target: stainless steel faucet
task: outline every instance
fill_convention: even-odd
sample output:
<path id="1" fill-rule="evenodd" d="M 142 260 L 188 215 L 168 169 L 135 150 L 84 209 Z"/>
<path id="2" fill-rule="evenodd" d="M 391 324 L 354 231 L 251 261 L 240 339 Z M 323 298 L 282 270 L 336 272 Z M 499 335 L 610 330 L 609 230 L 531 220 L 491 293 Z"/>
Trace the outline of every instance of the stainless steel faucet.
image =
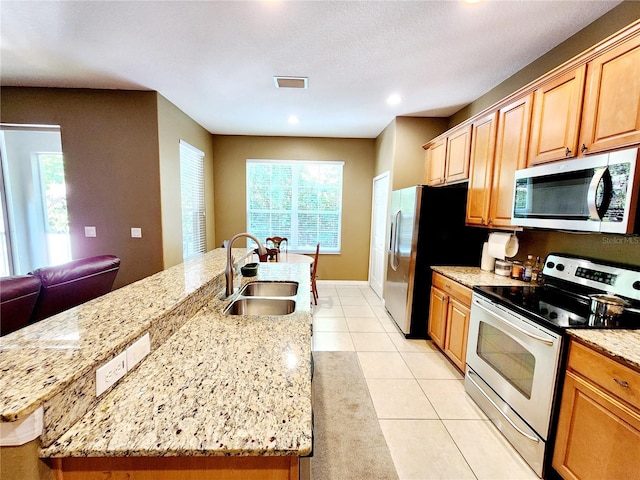
<path id="1" fill-rule="evenodd" d="M 258 245 L 259 255 L 266 255 L 267 251 L 263 244 L 252 234 L 244 232 L 245 233 L 239 233 L 232 237 L 226 245 L 227 253 L 227 262 L 225 271 L 226 283 L 226 295 L 227 297 L 233 294 L 234 289 L 233 282 L 234 273 L 233 269 L 232 246 L 237 239 L 241 237 L 247 237 L 253 240 Z"/>

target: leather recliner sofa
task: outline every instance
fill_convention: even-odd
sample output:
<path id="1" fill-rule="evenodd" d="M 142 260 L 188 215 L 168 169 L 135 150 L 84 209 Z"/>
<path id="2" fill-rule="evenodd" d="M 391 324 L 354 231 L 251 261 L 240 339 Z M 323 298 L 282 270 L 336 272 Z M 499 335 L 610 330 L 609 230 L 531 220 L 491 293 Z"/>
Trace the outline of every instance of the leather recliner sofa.
<path id="1" fill-rule="evenodd" d="M 31 275 L 18 275 L 16 276 L 4 277 L 0 279 L 0 335 L 5 335 L 21 328 L 29 324 L 34 307 L 40 292 L 41 282 L 39 278 Z"/>
<path id="2" fill-rule="evenodd" d="M 120 259 L 112 255 L 102 255 L 76 260 L 60 265 L 40 268 L 25 276 L 13 277 L 6 277 L 0 280 L 1 309 L 0 314 L 0 334 L 4 335 L 28 324 L 36 322 L 110 292 L 120 267 Z M 32 291 L 38 285 L 36 297 L 32 303 Z M 28 317 L 28 322 L 24 323 L 24 316 Z M 24 297 L 24 302 L 16 301 Z"/>

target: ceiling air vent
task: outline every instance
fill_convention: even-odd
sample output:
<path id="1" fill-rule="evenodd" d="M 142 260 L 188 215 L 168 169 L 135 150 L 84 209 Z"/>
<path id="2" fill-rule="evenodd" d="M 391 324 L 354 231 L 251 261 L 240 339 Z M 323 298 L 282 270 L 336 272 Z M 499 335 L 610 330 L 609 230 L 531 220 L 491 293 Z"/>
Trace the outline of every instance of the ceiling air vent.
<path id="1" fill-rule="evenodd" d="M 306 89 L 308 86 L 308 77 L 294 77 L 278 76 L 274 76 L 274 81 L 276 88 L 291 88 Z"/>

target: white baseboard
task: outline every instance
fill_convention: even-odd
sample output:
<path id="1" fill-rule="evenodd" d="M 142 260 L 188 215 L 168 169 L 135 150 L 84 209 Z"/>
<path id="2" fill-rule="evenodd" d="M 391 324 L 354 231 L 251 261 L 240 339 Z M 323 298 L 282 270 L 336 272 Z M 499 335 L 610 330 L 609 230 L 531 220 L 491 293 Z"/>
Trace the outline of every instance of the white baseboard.
<path id="1" fill-rule="evenodd" d="M 336 286 L 352 286 L 365 287 L 369 286 L 368 281 L 359 281 L 337 280 L 319 280 L 318 278 L 317 283 L 318 285 L 322 285 L 329 286 L 329 285 Z"/>

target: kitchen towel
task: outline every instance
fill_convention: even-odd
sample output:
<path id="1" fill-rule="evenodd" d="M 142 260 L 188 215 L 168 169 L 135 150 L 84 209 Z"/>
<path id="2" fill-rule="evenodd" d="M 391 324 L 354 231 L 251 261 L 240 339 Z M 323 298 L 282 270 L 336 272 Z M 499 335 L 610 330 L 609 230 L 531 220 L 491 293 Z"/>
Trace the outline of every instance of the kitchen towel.
<path id="1" fill-rule="evenodd" d="M 503 260 L 507 257 L 512 257 L 517 254 L 519 246 L 518 240 L 515 234 L 498 232 L 494 232 L 489 235 L 488 244 L 488 251 L 489 255 L 497 259 Z"/>
<path id="2" fill-rule="evenodd" d="M 489 246 L 488 242 L 484 242 L 482 250 L 481 263 L 481 270 L 488 271 L 493 271 L 495 264 L 495 258 L 489 254 Z"/>

